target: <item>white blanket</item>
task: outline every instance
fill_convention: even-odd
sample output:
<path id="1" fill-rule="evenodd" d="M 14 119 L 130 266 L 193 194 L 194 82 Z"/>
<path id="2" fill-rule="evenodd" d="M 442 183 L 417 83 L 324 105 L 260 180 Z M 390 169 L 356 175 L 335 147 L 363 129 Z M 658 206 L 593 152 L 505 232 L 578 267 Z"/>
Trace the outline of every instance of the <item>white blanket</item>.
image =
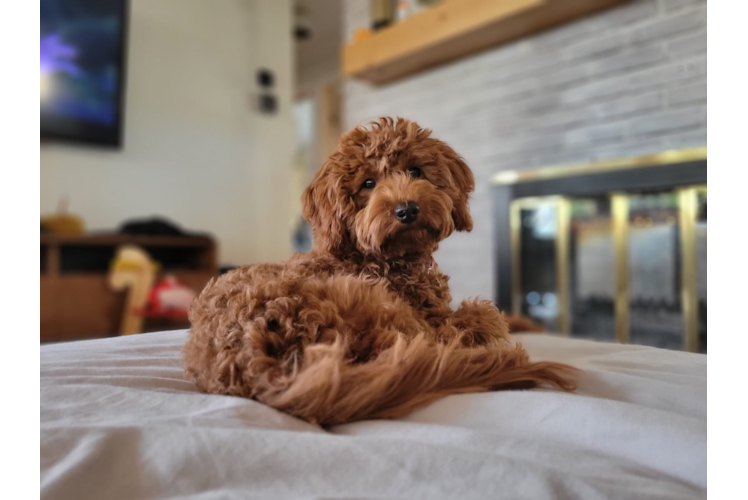
<path id="1" fill-rule="evenodd" d="M 58 499 L 205 498 L 477 498 L 637 498 L 706 498 L 707 464 L 707 356 L 635 346 L 625 346 L 526 334 L 517 336 L 535 360 L 559 360 L 584 369 L 576 395 L 547 390 L 516 391 L 450 396 L 397 421 L 366 421 L 325 430 L 246 399 L 203 394 L 183 378 L 181 354 L 185 331 L 41 346 L 41 497 Z"/>

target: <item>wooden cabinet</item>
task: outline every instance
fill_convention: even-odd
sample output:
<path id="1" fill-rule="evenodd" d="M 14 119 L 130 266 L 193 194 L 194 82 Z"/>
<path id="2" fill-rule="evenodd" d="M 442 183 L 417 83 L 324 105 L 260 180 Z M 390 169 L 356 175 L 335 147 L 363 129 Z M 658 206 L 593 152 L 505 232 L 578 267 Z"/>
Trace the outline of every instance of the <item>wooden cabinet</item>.
<path id="1" fill-rule="evenodd" d="M 174 274 L 179 280 L 199 293 L 210 279 L 218 274 L 215 240 L 207 237 L 135 236 L 115 234 L 92 234 L 83 236 L 40 235 L 41 266 L 40 301 L 40 339 L 42 343 L 105 337 L 118 335 L 125 303 L 125 292 L 118 292 L 111 289 L 107 280 L 110 264 L 118 247 L 125 245 L 137 245 L 146 250 L 161 266 L 161 272 Z M 146 330 L 161 329 L 169 325 L 146 323 Z M 186 322 L 170 324 L 174 328 L 187 326 Z"/>

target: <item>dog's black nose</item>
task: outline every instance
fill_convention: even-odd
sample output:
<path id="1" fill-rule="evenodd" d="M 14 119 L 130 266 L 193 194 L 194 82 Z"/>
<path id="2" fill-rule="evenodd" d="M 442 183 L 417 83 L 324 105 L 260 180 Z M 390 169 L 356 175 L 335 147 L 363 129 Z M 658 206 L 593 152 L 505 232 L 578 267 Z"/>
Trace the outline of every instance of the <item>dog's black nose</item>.
<path id="1" fill-rule="evenodd" d="M 414 222 L 418 217 L 420 211 L 420 207 L 416 202 L 412 201 L 407 201 L 397 205 L 394 210 L 395 215 L 397 219 L 404 223 L 408 224 Z"/>

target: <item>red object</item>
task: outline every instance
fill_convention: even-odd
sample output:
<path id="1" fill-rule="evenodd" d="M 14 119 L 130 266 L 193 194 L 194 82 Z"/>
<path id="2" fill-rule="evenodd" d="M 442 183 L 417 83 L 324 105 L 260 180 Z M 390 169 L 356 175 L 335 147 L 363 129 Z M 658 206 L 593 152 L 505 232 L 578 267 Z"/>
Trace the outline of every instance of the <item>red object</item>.
<path id="1" fill-rule="evenodd" d="M 149 293 L 147 306 L 144 308 L 135 308 L 134 313 L 138 315 L 149 317 L 174 318 L 187 318 L 189 307 L 196 294 L 188 287 L 177 281 L 174 276 L 169 275 L 160 281 L 153 287 Z"/>

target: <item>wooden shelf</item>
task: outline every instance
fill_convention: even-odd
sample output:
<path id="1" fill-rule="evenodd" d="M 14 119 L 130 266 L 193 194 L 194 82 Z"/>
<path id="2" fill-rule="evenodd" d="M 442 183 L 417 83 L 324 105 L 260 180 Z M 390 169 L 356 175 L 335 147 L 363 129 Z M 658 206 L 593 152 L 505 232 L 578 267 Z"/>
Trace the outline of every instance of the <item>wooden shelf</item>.
<path id="1" fill-rule="evenodd" d="M 376 84 L 385 83 L 491 47 L 499 45 L 622 3 L 629 0 L 443 0 L 440 4 L 344 47 L 342 56 L 343 72 L 346 76 L 360 78 Z"/>
<path id="2" fill-rule="evenodd" d="M 162 271 L 176 276 L 177 280 L 199 293 L 209 280 L 218 275 L 217 250 L 215 241 L 208 237 L 141 236 L 110 233 L 90 233 L 76 236 L 40 234 L 40 339 L 42 343 L 105 337 L 118 334 L 125 305 L 125 293 L 113 290 L 108 279 L 110 265 L 120 245 L 137 245 L 143 248 L 162 265 Z M 181 320 L 170 325 L 161 320 L 156 328 L 186 326 L 186 322 Z M 146 331 L 153 330 L 146 324 Z"/>
<path id="3" fill-rule="evenodd" d="M 193 236 L 176 237 L 172 236 L 159 236 L 133 235 L 110 233 L 89 233 L 82 235 L 40 234 L 40 245 L 58 245 L 62 244 L 84 246 L 110 246 L 132 244 L 130 245 L 149 246 L 178 247 L 209 247 L 214 245 L 214 241 L 209 237 Z"/>

